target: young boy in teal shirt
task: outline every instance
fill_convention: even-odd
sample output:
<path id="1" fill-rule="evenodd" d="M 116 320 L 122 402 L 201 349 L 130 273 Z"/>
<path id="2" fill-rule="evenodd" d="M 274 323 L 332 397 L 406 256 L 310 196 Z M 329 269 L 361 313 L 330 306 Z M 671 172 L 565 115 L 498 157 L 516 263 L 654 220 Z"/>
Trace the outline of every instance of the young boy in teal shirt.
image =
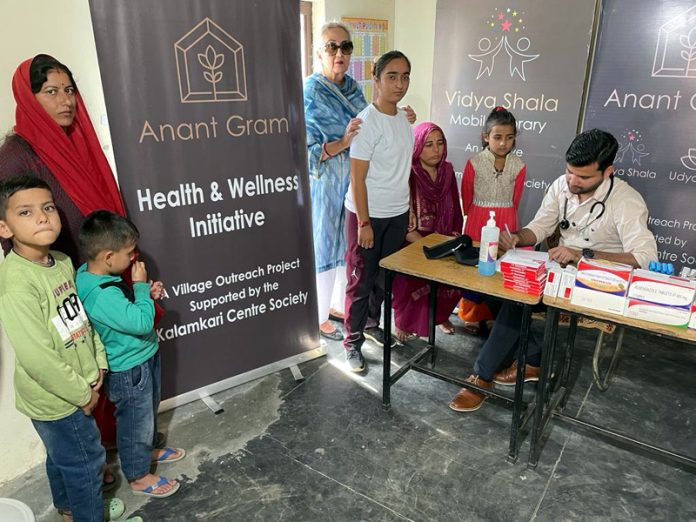
<path id="1" fill-rule="evenodd" d="M 163 498 L 174 494 L 180 487 L 178 481 L 151 474 L 150 469 L 153 462 L 165 463 L 178 461 L 186 455 L 183 449 L 152 449 L 156 430 L 156 420 L 160 399 L 160 361 L 157 336 L 153 326 L 155 311 L 153 298 L 159 298 L 162 292 L 162 283 L 149 283 L 144 262 L 135 260 L 139 232 L 129 220 L 111 212 L 100 210 L 88 215 L 80 231 L 80 246 L 88 261 L 78 269 L 76 281 L 79 296 L 83 300 L 87 314 L 104 343 L 109 366 L 109 373 L 105 383 L 107 395 L 116 407 L 117 447 L 123 472 L 134 494 Z M 132 287 L 123 281 L 120 274 L 131 268 Z"/>
<path id="2" fill-rule="evenodd" d="M 46 468 L 54 504 L 65 520 L 104 521 L 104 510 L 101 488 L 105 453 L 100 441 L 100 434 L 91 413 L 97 403 L 107 364 L 104 348 L 97 333 L 92 328 L 76 292 L 72 262 L 65 254 L 49 249 L 61 231 L 61 222 L 49 186 L 42 180 L 33 176 L 22 175 L 8 178 L 0 183 L 0 237 L 12 240 L 13 248 L 0 265 L 0 319 L 16 354 L 14 378 L 16 408 L 30 418 L 46 449 Z M 118 501 L 111 505 L 111 515 L 118 516 L 123 513 L 123 503 Z"/>

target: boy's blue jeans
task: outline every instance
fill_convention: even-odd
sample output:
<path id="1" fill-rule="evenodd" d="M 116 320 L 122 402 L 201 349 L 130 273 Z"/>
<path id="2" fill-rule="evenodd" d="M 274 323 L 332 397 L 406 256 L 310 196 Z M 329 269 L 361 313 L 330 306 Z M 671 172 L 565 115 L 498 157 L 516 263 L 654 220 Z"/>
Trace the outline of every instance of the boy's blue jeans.
<path id="1" fill-rule="evenodd" d="M 72 512 L 75 522 L 102 522 L 104 518 L 102 496 L 103 467 L 105 462 L 105 451 L 101 444 L 99 431 L 92 416 L 87 416 L 79 409 L 68 417 L 53 421 L 31 420 L 47 451 L 46 468 L 54 505 L 59 510 Z"/>
<path id="2" fill-rule="evenodd" d="M 125 371 L 107 373 L 105 378 L 108 397 L 116 407 L 116 440 L 122 471 L 129 482 L 142 478 L 150 472 L 153 445 L 156 432 L 157 412 L 160 400 L 160 388 L 161 376 L 159 351 L 148 360 L 137 366 Z"/>

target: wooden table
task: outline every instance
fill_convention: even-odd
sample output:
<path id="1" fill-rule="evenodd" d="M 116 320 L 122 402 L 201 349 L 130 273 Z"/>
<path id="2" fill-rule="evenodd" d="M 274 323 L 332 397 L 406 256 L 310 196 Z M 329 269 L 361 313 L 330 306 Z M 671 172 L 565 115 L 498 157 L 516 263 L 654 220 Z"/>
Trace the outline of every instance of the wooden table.
<path id="1" fill-rule="evenodd" d="M 696 344 L 696 330 L 672 327 L 596 310 L 572 304 L 567 299 L 551 298 L 545 296 L 543 302 L 547 307 L 547 318 L 542 349 L 542 355 L 540 375 L 535 402 L 535 412 L 528 466 L 532 468 L 536 467 L 541 451 L 540 439 L 552 416 L 572 425 L 597 433 L 624 444 L 668 459 L 696 470 L 696 459 L 661 448 L 619 432 L 593 424 L 565 413 L 564 408 L 569 395 L 568 382 L 577 326 L 577 318 L 581 316 L 612 323 L 619 326 L 655 336 L 668 338 L 691 344 Z M 555 383 L 551 380 L 559 316 L 561 312 L 571 314 L 568 337 L 562 369 Z"/>
<path id="2" fill-rule="evenodd" d="M 383 386 L 383 404 L 385 408 L 390 408 L 390 388 L 411 369 L 462 387 L 474 389 L 486 395 L 513 403 L 513 415 L 510 438 L 509 459 L 514 462 L 518 454 L 518 434 L 530 418 L 532 410 L 528 408 L 523 419 L 523 370 L 526 363 L 528 334 L 531 321 L 532 306 L 540 302 L 540 298 L 503 288 L 503 277 L 497 273 L 492 276 L 481 276 L 475 268 L 458 264 L 452 256 L 436 260 L 426 259 L 423 250 L 423 246 L 432 246 L 451 239 L 446 235 L 432 234 L 381 260 L 380 265 L 385 271 L 384 335 Z M 494 391 L 485 389 L 435 369 L 437 350 L 435 342 L 435 316 L 438 283 L 475 292 L 507 301 L 523 307 L 523 316 L 518 354 L 518 371 L 514 399 L 509 398 Z M 403 365 L 392 376 L 391 371 L 391 292 L 393 273 L 398 273 L 420 278 L 430 282 L 429 325 L 429 337 L 427 346 Z M 431 361 L 428 365 L 422 364 L 429 356 Z"/>

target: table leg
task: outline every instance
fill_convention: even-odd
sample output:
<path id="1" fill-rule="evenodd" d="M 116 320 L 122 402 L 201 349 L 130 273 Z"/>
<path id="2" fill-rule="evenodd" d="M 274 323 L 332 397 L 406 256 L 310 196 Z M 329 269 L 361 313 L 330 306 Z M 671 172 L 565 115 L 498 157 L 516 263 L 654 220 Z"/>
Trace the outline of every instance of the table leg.
<path id="1" fill-rule="evenodd" d="M 553 359 L 553 353 L 556 339 L 559 311 L 553 307 L 548 307 L 547 312 L 547 317 L 542 348 L 542 354 L 540 372 L 540 379 L 537 385 L 537 390 L 535 402 L 534 421 L 531 433 L 530 450 L 528 462 L 528 467 L 534 469 L 537 465 L 540 452 L 540 441 L 543 430 L 544 411 L 546 408 L 546 400 L 547 384 L 550 376 Z"/>
<path id="2" fill-rule="evenodd" d="M 384 316 L 383 329 L 384 333 L 383 356 L 383 407 L 386 409 L 390 407 L 391 366 L 391 337 L 392 303 L 392 284 L 393 272 L 390 270 L 385 270 L 385 286 L 384 309 Z"/>
<path id="3" fill-rule="evenodd" d="M 513 463 L 517 461 L 519 451 L 518 442 L 523 405 L 524 371 L 526 364 L 529 330 L 531 323 L 531 306 L 527 305 L 523 305 L 523 310 L 518 347 L 516 384 L 513 407 L 513 412 L 508 456 L 508 460 Z"/>
<path id="4" fill-rule="evenodd" d="M 574 345 L 577 329 L 578 317 L 573 314 L 570 320 L 565 352 L 564 357 L 564 363 L 561 375 L 559 381 L 559 388 L 563 389 L 563 396 L 559 403 L 559 408 L 562 412 L 568 399 L 568 384 L 572 362 L 572 358 L 574 349 Z"/>
<path id="5" fill-rule="evenodd" d="M 438 283 L 434 282 L 430 282 L 429 309 L 429 336 L 428 341 L 431 347 L 432 345 L 431 359 L 430 363 L 431 367 L 435 365 L 437 354 L 437 349 L 435 341 L 436 331 L 436 326 L 435 321 L 436 315 Z"/>

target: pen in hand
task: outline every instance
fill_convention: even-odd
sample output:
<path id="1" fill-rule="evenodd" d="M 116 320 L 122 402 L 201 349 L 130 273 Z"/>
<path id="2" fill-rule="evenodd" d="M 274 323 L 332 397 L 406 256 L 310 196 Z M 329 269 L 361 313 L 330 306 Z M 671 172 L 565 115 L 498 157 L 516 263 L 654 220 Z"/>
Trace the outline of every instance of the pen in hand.
<path id="1" fill-rule="evenodd" d="M 505 224 L 505 229 L 508 235 L 508 237 L 511 243 L 512 243 L 512 237 L 511 233 L 507 224 Z M 513 244 L 512 248 L 513 252 L 516 252 L 516 246 Z"/>

